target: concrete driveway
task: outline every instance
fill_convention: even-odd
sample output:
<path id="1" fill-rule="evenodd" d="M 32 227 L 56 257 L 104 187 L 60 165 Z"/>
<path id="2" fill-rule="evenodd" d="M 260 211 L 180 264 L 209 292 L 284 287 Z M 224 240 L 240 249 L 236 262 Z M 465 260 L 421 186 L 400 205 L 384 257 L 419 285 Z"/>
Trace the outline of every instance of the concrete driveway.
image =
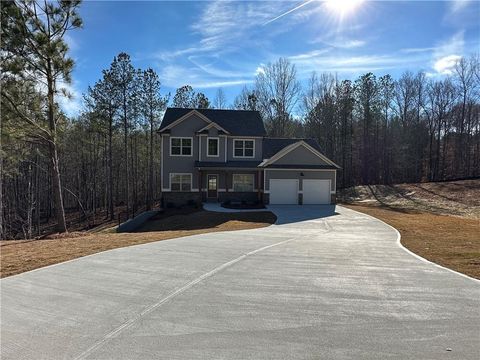
<path id="1" fill-rule="evenodd" d="M 480 283 L 420 260 L 397 246 L 397 232 L 382 222 L 345 208 L 324 206 L 279 206 L 271 208 L 279 217 L 277 225 L 262 229 L 200 235 L 113 250 L 11 277 L 1 280 L 1 359 L 388 359 L 477 359 L 480 352 Z"/>

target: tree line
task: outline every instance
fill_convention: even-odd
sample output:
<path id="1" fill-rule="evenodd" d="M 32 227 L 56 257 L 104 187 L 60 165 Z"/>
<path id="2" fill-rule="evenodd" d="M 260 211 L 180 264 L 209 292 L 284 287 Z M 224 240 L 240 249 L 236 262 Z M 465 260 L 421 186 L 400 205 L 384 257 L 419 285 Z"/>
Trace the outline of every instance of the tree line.
<path id="1" fill-rule="evenodd" d="M 79 1 L 46 2 L 16 1 L 2 4 L 2 37 L 0 199 L 0 238 L 31 238 L 53 230 L 63 232 L 78 225 L 83 228 L 114 220 L 121 214 L 127 218 L 155 206 L 161 195 L 160 170 L 160 140 L 156 132 L 166 107 L 208 108 L 257 110 L 261 113 L 269 136 L 288 137 L 313 137 L 319 142 L 322 152 L 343 167 L 338 176 L 338 188 L 361 184 L 437 181 L 479 176 L 480 146 L 480 69 L 478 56 L 463 58 L 455 65 L 450 75 L 434 78 L 422 73 L 406 72 L 396 80 L 388 74 L 378 77 L 372 73 L 361 75 L 356 80 L 341 79 L 330 73 L 313 73 L 303 87 L 300 83 L 295 66 L 284 57 L 263 67 L 256 77 L 253 87 L 244 87 L 229 106 L 223 89 L 218 89 L 212 101 L 204 94 L 187 85 L 178 88 L 173 96 L 162 92 L 161 80 L 155 70 L 135 68 L 128 54 L 120 52 L 83 95 L 82 111 L 75 117 L 66 116 L 60 105 L 61 98 L 67 96 L 74 62 L 68 55 L 65 33 L 83 26 L 78 11 Z"/>

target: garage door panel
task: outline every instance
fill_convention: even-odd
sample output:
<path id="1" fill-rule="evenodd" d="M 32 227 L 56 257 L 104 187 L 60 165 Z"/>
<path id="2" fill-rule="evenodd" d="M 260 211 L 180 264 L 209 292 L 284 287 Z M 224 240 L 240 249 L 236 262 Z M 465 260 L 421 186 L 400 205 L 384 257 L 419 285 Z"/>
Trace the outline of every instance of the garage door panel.
<path id="1" fill-rule="evenodd" d="M 303 204 L 330 204 L 331 200 L 330 190 L 331 186 L 330 180 L 320 180 L 316 179 L 314 180 L 307 179 L 303 179 Z"/>
<path id="2" fill-rule="evenodd" d="M 270 184 L 269 192 L 270 194 L 270 204 L 298 204 L 298 180 L 292 179 L 271 179 L 269 184 Z"/>

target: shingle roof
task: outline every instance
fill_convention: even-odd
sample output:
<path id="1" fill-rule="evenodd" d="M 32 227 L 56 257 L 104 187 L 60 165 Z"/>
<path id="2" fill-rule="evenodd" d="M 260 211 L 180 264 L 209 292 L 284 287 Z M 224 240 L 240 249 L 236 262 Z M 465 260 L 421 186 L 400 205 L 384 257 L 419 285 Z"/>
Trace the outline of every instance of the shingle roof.
<path id="1" fill-rule="evenodd" d="M 263 138 L 263 158 L 267 160 L 284 148 L 290 145 L 303 140 L 305 142 L 320 152 L 320 147 L 317 141 L 313 139 L 309 138 Z"/>
<path id="2" fill-rule="evenodd" d="M 231 133 L 231 135 L 248 136 L 265 136 L 266 134 L 265 128 L 261 117 L 259 111 L 239 110 L 207 109 L 175 108 L 167 108 L 160 127 L 160 131 L 192 110 L 196 110 L 209 119 Z"/>

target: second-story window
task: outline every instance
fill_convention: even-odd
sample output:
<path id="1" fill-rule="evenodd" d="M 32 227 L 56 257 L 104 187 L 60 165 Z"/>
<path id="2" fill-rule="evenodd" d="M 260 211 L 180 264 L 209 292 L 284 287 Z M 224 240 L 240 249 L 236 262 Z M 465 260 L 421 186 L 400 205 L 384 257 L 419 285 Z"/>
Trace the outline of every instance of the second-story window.
<path id="1" fill-rule="evenodd" d="M 234 142 L 234 157 L 254 158 L 254 140 L 241 140 L 235 139 Z"/>
<path id="2" fill-rule="evenodd" d="M 219 155 L 219 139 L 217 138 L 208 138 L 207 141 L 207 156 L 212 157 L 218 157 Z"/>
<path id="3" fill-rule="evenodd" d="M 191 156 L 192 154 L 192 138 L 176 137 L 172 137 L 171 139 L 171 143 L 170 154 L 173 156 Z"/>

